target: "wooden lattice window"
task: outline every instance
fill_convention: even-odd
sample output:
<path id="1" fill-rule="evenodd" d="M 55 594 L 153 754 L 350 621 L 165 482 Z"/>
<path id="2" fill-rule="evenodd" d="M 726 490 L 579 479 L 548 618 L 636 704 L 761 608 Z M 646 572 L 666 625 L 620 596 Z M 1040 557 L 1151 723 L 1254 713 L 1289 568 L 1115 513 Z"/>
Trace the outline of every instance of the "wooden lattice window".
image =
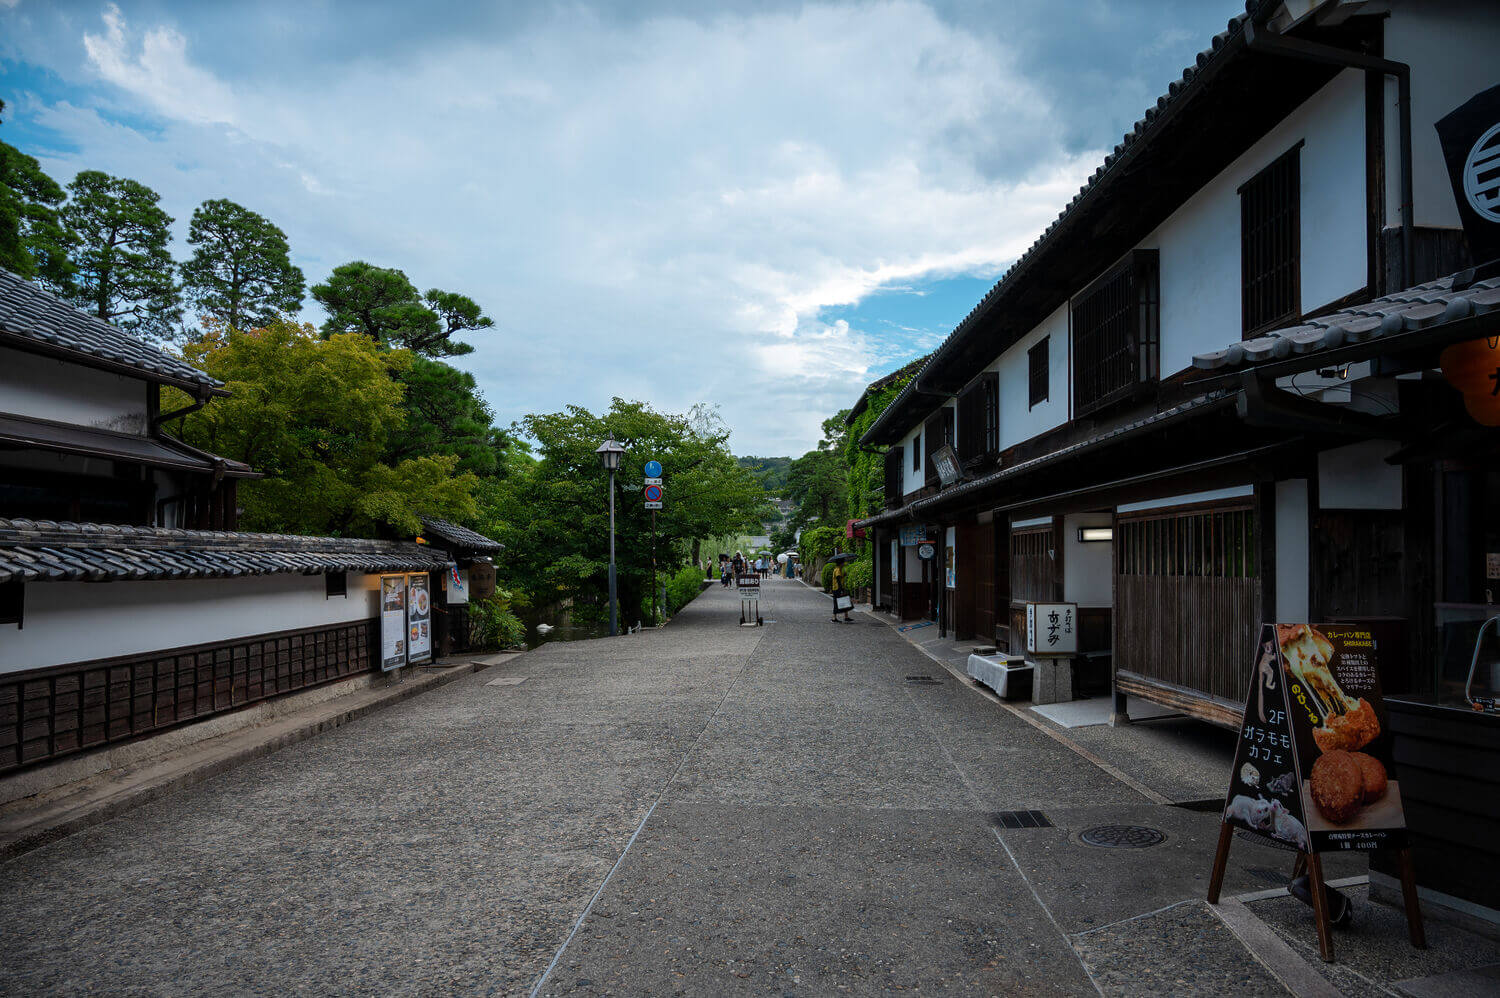
<path id="1" fill-rule="evenodd" d="M 1049 399 L 1050 369 L 1050 336 L 1046 336 L 1028 350 L 1029 408 Z"/>
<path id="2" fill-rule="evenodd" d="M 946 406 L 926 419 L 923 432 L 927 455 L 925 483 L 929 485 L 938 484 L 939 478 L 936 468 L 931 459 L 932 454 L 943 446 L 954 442 L 955 412 L 953 408 Z"/>
<path id="3" fill-rule="evenodd" d="M 1117 575 L 1225 578 L 1254 578 L 1256 573 L 1255 511 L 1248 507 L 1205 510 L 1171 516 L 1156 515 L 1134 519 L 1121 519 L 1116 525 L 1114 538 Z"/>
<path id="4" fill-rule="evenodd" d="M 1081 416 L 1136 395 L 1159 378 L 1159 318 L 1160 310 L 1158 254 L 1156 250 L 1137 250 L 1083 292 L 1072 304 L 1075 415 Z"/>
<path id="5" fill-rule="evenodd" d="M 903 504 L 904 489 L 903 468 L 902 464 L 903 448 L 898 445 L 888 449 L 884 457 L 884 485 L 885 507 L 889 509 L 899 508 Z"/>
<path id="6" fill-rule="evenodd" d="M 1244 336 L 1249 337 L 1267 329 L 1294 321 L 1300 314 L 1300 142 L 1240 188 L 1241 220 L 1242 316 Z"/>
<path id="7" fill-rule="evenodd" d="M 921 471 L 922 434 L 918 433 L 914 437 L 911 443 L 912 461 L 911 467 L 914 472 Z"/>
<path id="8" fill-rule="evenodd" d="M 958 456 L 962 462 L 978 461 L 999 453 L 999 413 L 998 376 L 996 372 L 984 372 L 959 395 L 958 406 L 959 413 Z"/>
<path id="9" fill-rule="evenodd" d="M 1049 524 L 1011 530 L 1009 569 L 1010 597 L 1013 602 L 1026 602 L 1051 601 L 1058 597 L 1055 583 L 1057 578 L 1053 527 Z"/>

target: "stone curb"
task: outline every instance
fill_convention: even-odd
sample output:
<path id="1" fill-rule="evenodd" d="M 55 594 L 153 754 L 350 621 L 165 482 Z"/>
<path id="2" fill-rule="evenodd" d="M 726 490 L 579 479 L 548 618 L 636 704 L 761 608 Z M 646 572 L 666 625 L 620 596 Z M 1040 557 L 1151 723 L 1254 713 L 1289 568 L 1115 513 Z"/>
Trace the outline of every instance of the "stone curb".
<path id="1" fill-rule="evenodd" d="M 102 784 L 31 809 L 19 811 L 0 821 L 0 864 L 94 825 L 100 824 L 179 789 L 183 789 L 407 699 L 496 665 L 500 658 L 494 655 L 428 672 L 391 687 L 358 692 L 310 708 L 307 712 L 255 727 L 228 733 L 125 771 L 107 771 L 90 778 Z"/>

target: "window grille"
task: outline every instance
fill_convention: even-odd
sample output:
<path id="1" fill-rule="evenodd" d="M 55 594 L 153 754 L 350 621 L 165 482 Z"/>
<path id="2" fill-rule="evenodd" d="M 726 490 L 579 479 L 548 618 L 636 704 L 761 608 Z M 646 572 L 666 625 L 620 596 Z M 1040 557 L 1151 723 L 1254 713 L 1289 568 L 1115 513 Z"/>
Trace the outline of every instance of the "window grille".
<path id="1" fill-rule="evenodd" d="M 1160 307 L 1158 251 L 1138 250 L 1076 298 L 1072 308 L 1075 416 L 1082 416 L 1136 395 L 1159 378 L 1159 319 Z"/>
<path id="2" fill-rule="evenodd" d="M 1115 526 L 1116 574 L 1180 577 L 1251 578 L 1256 576 L 1255 516 L 1251 507 L 1207 510 L 1171 516 L 1157 516 L 1135 519 L 1121 519 Z"/>
<path id="3" fill-rule="evenodd" d="M 347 574 L 343 572 L 327 572 L 325 576 L 325 598 L 347 597 Z"/>
<path id="4" fill-rule="evenodd" d="M 1026 602 L 1049 601 L 1056 599 L 1056 566 L 1053 528 L 1049 525 L 1017 529 L 1011 532 L 1009 565 L 1010 597 L 1012 601 Z"/>
<path id="5" fill-rule="evenodd" d="M 1049 398 L 1050 367 L 1050 336 L 1044 338 L 1028 350 L 1029 409 Z"/>
<path id="6" fill-rule="evenodd" d="M 1242 319 L 1244 335 L 1248 338 L 1264 330 L 1293 321 L 1300 315 L 1300 147 L 1299 143 L 1239 188 L 1241 208 Z"/>
<path id="7" fill-rule="evenodd" d="M 921 449 L 922 436 L 919 432 L 913 439 L 911 443 L 912 461 L 911 467 L 913 472 L 921 470 Z"/>
<path id="8" fill-rule="evenodd" d="M 968 386 L 958 397 L 959 430 L 956 448 L 961 462 L 977 461 L 999 453 L 998 376 L 996 372 L 986 372 Z"/>
<path id="9" fill-rule="evenodd" d="M 903 503 L 904 488 L 902 460 L 903 456 L 903 448 L 898 445 L 887 450 L 884 459 L 884 484 L 885 508 L 890 509 L 899 508 Z"/>
<path id="10" fill-rule="evenodd" d="M 955 411 L 952 407 L 945 406 L 927 419 L 924 425 L 925 447 L 927 455 L 925 483 L 929 485 L 937 485 L 939 477 L 930 456 L 943 445 L 954 443 Z"/>

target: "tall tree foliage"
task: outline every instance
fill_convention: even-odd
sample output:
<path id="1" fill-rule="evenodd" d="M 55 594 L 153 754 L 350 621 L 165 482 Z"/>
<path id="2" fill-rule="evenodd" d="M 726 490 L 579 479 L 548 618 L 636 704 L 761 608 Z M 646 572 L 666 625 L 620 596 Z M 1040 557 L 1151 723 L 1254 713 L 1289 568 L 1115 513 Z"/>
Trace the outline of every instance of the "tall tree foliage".
<path id="1" fill-rule="evenodd" d="M 75 285 L 69 297 L 79 306 L 106 321 L 111 321 L 144 337 L 171 339 L 181 315 L 178 288 L 174 280 L 174 265 L 168 249 L 172 219 L 159 205 L 158 193 L 133 180 L 114 177 L 98 171 L 81 171 L 69 186 L 70 199 L 62 213 L 63 222 L 73 231 L 77 241 L 73 254 Z"/>
<path id="2" fill-rule="evenodd" d="M 281 315 L 295 314 L 301 307 L 305 285 L 302 272 L 291 263 L 288 241 L 283 231 L 259 214 L 224 198 L 201 203 L 191 218 L 188 243 L 195 248 L 192 258 L 182 266 L 183 290 L 189 302 L 203 314 L 216 318 L 237 330 L 267 325 Z"/>
<path id="3" fill-rule="evenodd" d="M 65 196 L 62 188 L 40 168 L 37 160 L 6 143 L 0 141 L 0 266 L 29 279 L 35 279 L 56 291 L 65 292 L 70 288 L 71 263 L 68 256 L 72 238 L 60 217 L 59 208 Z M 4 112 L 5 102 L 0 99 L 0 115 Z"/>
<path id="4" fill-rule="evenodd" d="M 239 493 L 247 529 L 359 536 L 388 534 L 409 536 L 419 530 L 418 514 L 429 513 L 458 520 L 472 520 L 477 513 L 473 495 L 478 479 L 458 468 L 460 458 L 450 455 L 419 455 L 388 463 L 383 459 L 390 441 L 406 424 L 400 375 L 412 361 L 410 353 L 385 351 L 364 337 L 344 334 L 323 340 L 311 327 L 278 320 L 265 327 L 242 332 L 212 321 L 204 335 L 183 349 L 189 360 L 225 383 L 231 395 L 183 418 L 177 425 L 188 444 L 248 463 L 267 477 L 242 483 Z M 163 402 L 175 407 L 186 397 Z"/>
<path id="5" fill-rule="evenodd" d="M 750 472 L 739 466 L 727 447 L 728 433 L 712 414 L 662 415 L 642 403 L 615 399 L 607 412 L 597 415 L 575 405 L 557 413 L 528 415 L 524 429 L 536 442 L 536 463 L 481 486 L 482 528 L 508 545 L 502 568 L 510 583 L 529 592 L 537 606 L 573 599 L 576 613 L 605 613 L 608 548 L 608 475 L 600 467 L 594 450 L 611 434 L 629 445 L 617 479 L 617 559 L 620 602 L 626 623 L 638 619 L 637 609 L 649 603 L 651 583 L 651 514 L 643 508 L 641 470 L 648 459 L 661 461 L 666 487 L 665 508 L 655 517 L 659 578 L 665 580 L 692 539 L 752 529 L 767 511 L 764 493 Z"/>
<path id="6" fill-rule="evenodd" d="M 503 472 L 510 441 L 507 433 L 493 425 L 493 415 L 479 392 L 474 376 L 443 363 L 414 355 L 410 364 L 396 375 L 405 389 L 402 406 L 406 415 L 405 424 L 391 434 L 388 456 L 395 460 L 422 455 L 445 454 L 458 458 L 458 469 L 481 476 L 492 476 Z"/>
<path id="7" fill-rule="evenodd" d="M 379 342 L 432 357 L 463 355 L 473 351 L 472 345 L 451 339 L 456 333 L 493 327 L 493 322 L 470 297 L 433 288 L 422 295 L 401 270 L 376 266 L 364 261 L 354 261 L 336 267 L 326 282 L 311 288 L 311 295 L 323 306 L 329 317 L 322 327 L 326 336 L 344 332 L 359 332 Z"/>

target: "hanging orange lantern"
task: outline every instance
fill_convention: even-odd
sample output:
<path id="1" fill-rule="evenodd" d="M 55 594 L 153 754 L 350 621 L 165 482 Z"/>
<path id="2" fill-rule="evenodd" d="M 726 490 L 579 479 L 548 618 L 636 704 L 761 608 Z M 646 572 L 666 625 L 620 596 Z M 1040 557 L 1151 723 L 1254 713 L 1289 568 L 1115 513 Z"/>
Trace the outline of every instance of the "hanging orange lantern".
<path id="1" fill-rule="evenodd" d="M 1488 339 L 1482 338 L 1448 346 L 1440 354 L 1440 366 L 1446 380 L 1463 393 L 1466 409 L 1477 422 L 1485 426 L 1500 426 L 1500 338 Z"/>

